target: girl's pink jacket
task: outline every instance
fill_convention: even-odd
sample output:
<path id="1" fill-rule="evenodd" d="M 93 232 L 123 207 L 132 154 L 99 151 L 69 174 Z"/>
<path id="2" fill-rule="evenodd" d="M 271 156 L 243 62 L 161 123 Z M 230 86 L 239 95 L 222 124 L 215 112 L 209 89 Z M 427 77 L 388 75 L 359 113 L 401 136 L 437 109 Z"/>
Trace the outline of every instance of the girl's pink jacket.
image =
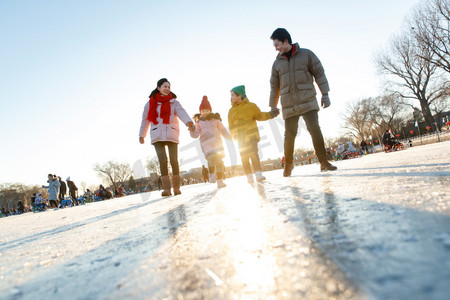
<path id="1" fill-rule="evenodd" d="M 223 147 L 222 136 L 227 139 L 231 139 L 231 136 L 220 120 L 216 119 L 211 119 L 209 120 L 200 120 L 195 123 L 196 131 L 190 131 L 191 137 L 196 138 L 200 137 L 200 141 L 201 147 L 205 157 L 213 153 L 223 152 L 224 151 Z"/>

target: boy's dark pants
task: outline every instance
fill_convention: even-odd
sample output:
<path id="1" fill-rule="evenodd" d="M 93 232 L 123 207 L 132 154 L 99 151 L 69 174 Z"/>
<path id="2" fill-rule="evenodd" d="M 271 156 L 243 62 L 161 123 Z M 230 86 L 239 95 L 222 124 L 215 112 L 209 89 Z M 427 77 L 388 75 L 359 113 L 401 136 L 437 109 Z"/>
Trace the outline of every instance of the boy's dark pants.
<path id="1" fill-rule="evenodd" d="M 327 162 L 326 152 L 324 142 L 323 136 L 319 125 L 318 118 L 318 111 L 310 111 L 300 116 L 302 116 L 305 122 L 307 129 L 311 136 L 314 148 L 319 161 L 322 164 Z M 294 146 L 298 128 L 299 116 L 295 116 L 285 119 L 285 130 L 284 151 L 286 163 L 292 164 L 293 160 Z"/>
<path id="2" fill-rule="evenodd" d="M 260 159 L 258 153 L 258 146 L 257 148 L 258 140 L 254 139 L 249 141 L 243 142 L 245 141 L 239 141 L 239 150 L 241 158 L 243 169 L 244 167 L 244 173 L 247 175 L 252 174 L 252 172 L 250 164 L 250 159 L 252 162 L 254 171 L 261 171 Z"/>

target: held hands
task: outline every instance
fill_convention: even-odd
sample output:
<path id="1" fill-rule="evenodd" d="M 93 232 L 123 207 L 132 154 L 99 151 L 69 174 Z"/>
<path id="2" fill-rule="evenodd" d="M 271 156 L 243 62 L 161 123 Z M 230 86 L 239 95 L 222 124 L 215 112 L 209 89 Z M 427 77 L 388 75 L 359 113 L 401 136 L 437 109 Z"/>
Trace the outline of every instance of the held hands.
<path id="1" fill-rule="evenodd" d="M 188 122 L 187 124 L 189 132 L 190 131 L 195 131 L 195 126 L 193 122 Z"/>
<path id="2" fill-rule="evenodd" d="M 274 118 L 279 115 L 279 109 L 276 107 L 271 107 L 271 109 L 270 114 L 272 118 Z"/>
<path id="3" fill-rule="evenodd" d="M 325 108 L 329 107 L 331 103 L 329 98 L 328 94 L 323 94 L 325 95 L 322 95 L 321 101 L 321 105 L 324 109 Z"/>

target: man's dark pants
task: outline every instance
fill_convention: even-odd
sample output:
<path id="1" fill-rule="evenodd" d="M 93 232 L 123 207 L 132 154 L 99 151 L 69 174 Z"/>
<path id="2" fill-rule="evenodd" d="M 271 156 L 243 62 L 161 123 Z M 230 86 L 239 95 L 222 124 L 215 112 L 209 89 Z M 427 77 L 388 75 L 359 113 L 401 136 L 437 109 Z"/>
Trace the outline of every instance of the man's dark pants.
<path id="1" fill-rule="evenodd" d="M 327 162 L 326 152 L 324 142 L 323 136 L 319 125 L 318 118 L 318 111 L 314 110 L 303 114 L 300 116 L 304 119 L 308 132 L 310 133 L 315 151 L 319 161 L 322 164 Z M 285 119 L 285 130 L 284 151 L 286 163 L 293 163 L 293 158 L 295 139 L 297 134 L 300 115 Z"/>

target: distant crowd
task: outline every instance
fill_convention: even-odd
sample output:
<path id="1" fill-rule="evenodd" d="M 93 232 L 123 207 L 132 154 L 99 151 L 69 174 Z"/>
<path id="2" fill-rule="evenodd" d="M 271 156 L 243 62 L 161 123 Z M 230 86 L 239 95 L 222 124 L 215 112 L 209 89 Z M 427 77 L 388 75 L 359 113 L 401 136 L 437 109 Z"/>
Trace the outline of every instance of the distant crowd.
<path id="1" fill-rule="evenodd" d="M 64 182 L 59 175 L 48 174 L 47 185 L 42 185 L 42 188 L 48 189 L 47 194 L 37 192 L 31 195 L 31 206 L 26 206 L 23 201 L 17 201 L 17 207 L 8 209 L 2 208 L 1 210 L 0 217 L 6 217 L 12 215 L 22 214 L 28 212 L 38 212 L 50 209 L 58 210 L 67 207 L 82 205 L 88 202 L 99 201 L 116 197 L 120 197 L 128 194 L 120 184 L 115 191 L 102 185 L 94 192 L 87 188 L 84 193 L 80 196 L 78 188 L 69 176 Z"/>

